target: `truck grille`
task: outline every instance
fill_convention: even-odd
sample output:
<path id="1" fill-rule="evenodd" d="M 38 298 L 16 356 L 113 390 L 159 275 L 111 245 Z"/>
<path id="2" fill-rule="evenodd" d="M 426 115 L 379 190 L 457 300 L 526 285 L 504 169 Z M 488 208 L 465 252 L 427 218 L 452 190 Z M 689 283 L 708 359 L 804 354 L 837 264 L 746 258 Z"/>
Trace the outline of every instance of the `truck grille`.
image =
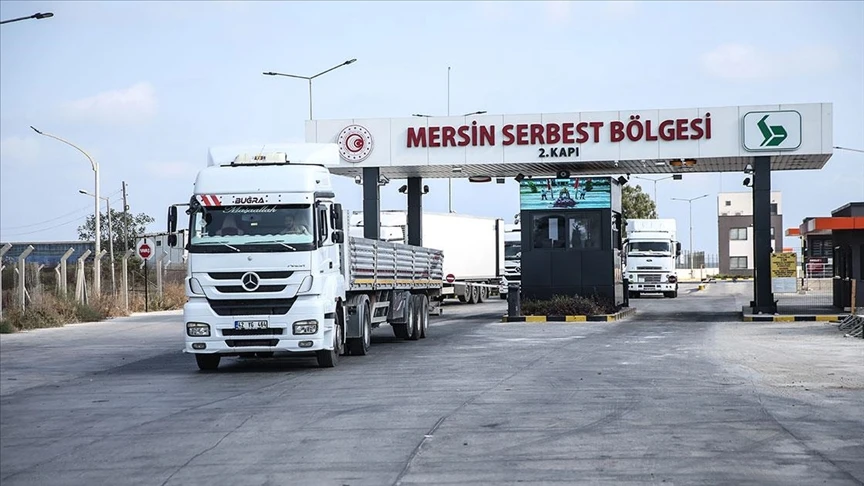
<path id="1" fill-rule="evenodd" d="M 216 290 L 222 293 L 249 293 L 272 292 L 282 292 L 288 285 L 261 285 L 253 291 L 248 291 L 240 285 L 226 285 L 224 286 L 216 286 Z"/>
<path id="2" fill-rule="evenodd" d="M 636 270 L 662 270 L 662 267 L 658 266 L 638 266 L 637 265 Z"/>
<path id="3" fill-rule="evenodd" d="M 660 283 L 661 281 L 661 275 L 655 274 L 649 274 L 647 275 L 643 275 L 642 277 L 642 281 L 648 283 Z"/>
<path id="4" fill-rule="evenodd" d="M 224 316 L 244 316 L 267 315 L 284 315 L 288 313 L 297 297 L 292 298 L 278 299 L 250 299 L 246 300 L 232 299 L 216 300 L 212 299 L 208 299 L 208 303 L 212 309 L 217 315 Z"/>
<path id="5" fill-rule="evenodd" d="M 208 273 L 209 277 L 215 280 L 240 280 L 246 272 L 244 271 L 237 272 L 212 272 Z M 293 275 L 294 271 L 259 271 L 261 272 L 256 272 L 261 279 L 278 279 L 289 278 Z"/>

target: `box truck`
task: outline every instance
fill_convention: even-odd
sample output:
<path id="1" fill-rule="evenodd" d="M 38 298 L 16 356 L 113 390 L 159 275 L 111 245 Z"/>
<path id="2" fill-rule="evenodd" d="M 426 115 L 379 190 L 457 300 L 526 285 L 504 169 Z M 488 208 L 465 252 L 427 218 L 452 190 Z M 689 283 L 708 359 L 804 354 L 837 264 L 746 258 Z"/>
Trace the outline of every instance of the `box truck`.
<path id="1" fill-rule="evenodd" d="M 627 232 L 625 243 L 625 274 L 629 281 L 629 292 L 632 297 L 639 297 L 643 292 L 662 293 L 667 297 L 674 298 L 678 296 L 678 282 L 676 274 L 676 260 L 681 251 L 681 245 L 676 239 L 676 221 L 672 219 L 629 219 L 626 224 Z"/>
<path id="2" fill-rule="evenodd" d="M 441 251 L 444 257 L 441 299 L 454 298 L 468 304 L 481 303 L 497 293 L 505 265 L 504 252 L 504 226 L 503 219 L 472 216 L 453 213 L 443 213 L 424 212 L 422 218 L 422 242 L 424 247 Z M 380 213 L 380 238 L 385 241 L 407 244 L 407 210 L 385 210 Z M 363 236 L 363 214 L 359 211 L 352 215 L 351 235 Z"/>
<path id="3" fill-rule="evenodd" d="M 186 287 L 188 300 L 183 309 L 185 352 L 194 355 L 201 370 L 215 370 L 224 356 L 272 357 L 282 353 L 308 353 L 315 356 L 320 367 L 336 367 L 340 354 L 365 355 L 370 349 L 372 329 L 388 323 L 397 337 L 415 340 L 428 336 L 429 306 L 441 293 L 443 262 L 440 250 L 344 235 L 349 216 L 336 201 L 328 165 L 339 163 L 337 144 L 287 144 L 275 147 L 211 151 L 207 167 L 198 172 L 188 207 L 188 253 Z M 178 204 L 169 207 L 168 232 L 176 233 Z"/>

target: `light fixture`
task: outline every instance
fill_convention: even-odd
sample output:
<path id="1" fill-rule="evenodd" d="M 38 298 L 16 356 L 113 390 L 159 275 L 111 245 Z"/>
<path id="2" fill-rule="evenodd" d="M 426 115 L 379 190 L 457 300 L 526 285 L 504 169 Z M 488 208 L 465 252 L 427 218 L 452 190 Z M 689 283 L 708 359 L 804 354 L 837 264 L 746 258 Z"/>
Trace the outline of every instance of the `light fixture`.
<path id="1" fill-rule="evenodd" d="M 654 165 L 657 166 L 662 166 L 666 165 L 666 163 L 661 161 L 655 161 Z"/>
<path id="2" fill-rule="evenodd" d="M 456 173 L 461 173 L 463 169 L 460 167 L 452 167 L 451 170 L 451 172 Z"/>
<path id="3" fill-rule="evenodd" d="M 505 178 L 501 177 L 497 177 L 496 179 L 496 183 L 499 184 L 505 184 Z"/>
<path id="4" fill-rule="evenodd" d="M 469 182 L 478 183 L 482 183 L 491 182 L 492 178 L 489 176 L 471 176 L 468 178 Z"/>
<path id="5" fill-rule="evenodd" d="M 423 194 L 428 194 L 429 192 L 429 187 L 428 185 L 424 185 L 423 188 Z"/>
<path id="6" fill-rule="evenodd" d="M 629 181 L 626 177 L 622 176 L 619 176 L 617 179 L 618 183 L 623 186 L 624 185 Z"/>
<path id="7" fill-rule="evenodd" d="M 751 179 L 752 178 L 748 177 L 744 179 L 742 184 L 747 187 L 752 187 L 751 184 Z"/>
<path id="8" fill-rule="evenodd" d="M 362 178 L 360 175 L 356 175 L 358 176 L 355 176 L 354 181 L 356 184 L 361 185 L 362 183 Z"/>
<path id="9" fill-rule="evenodd" d="M 517 173 L 517 174 L 514 179 L 518 182 L 521 183 L 523 179 L 524 181 L 525 176 L 521 173 Z"/>
<path id="10" fill-rule="evenodd" d="M 569 170 L 563 169 L 557 171 L 556 175 L 558 179 L 569 179 L 571 174 Z"/>

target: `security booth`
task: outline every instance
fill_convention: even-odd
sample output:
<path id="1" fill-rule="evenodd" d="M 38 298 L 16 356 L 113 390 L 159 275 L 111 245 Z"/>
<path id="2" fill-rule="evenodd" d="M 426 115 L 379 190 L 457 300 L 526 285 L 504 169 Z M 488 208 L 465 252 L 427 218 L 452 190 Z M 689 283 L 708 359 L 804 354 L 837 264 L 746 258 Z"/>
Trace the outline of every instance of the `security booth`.
<path id="1" fill-rule="evenodd" d="M 621 185 L 617 179 L 606 177 L 535 178 L 522 178 L 520 182 L 520 213 L 522 241 L 521 265 L 522 269 L 522 299 L 545 299 L 557 295 L 602 296 L 618 305 L 624 302 L 621 225 L 622 221 Z"/>

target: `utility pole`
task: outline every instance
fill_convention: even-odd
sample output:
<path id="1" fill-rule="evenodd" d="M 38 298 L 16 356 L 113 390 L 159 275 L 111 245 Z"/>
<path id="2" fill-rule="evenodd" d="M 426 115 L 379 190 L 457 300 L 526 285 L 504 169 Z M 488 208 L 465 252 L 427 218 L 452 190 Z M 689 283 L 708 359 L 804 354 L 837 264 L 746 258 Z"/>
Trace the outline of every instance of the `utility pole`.
<path id="1" fill-rule="evenodd" d="M 124 226 L 124 255 L 129 249 L 129 222 L 128 211 L 129 207 L 127 203 L 127 196 L 126 185 L 125 181 L 122 181 L 122 192 L 123 204 Z"/>

